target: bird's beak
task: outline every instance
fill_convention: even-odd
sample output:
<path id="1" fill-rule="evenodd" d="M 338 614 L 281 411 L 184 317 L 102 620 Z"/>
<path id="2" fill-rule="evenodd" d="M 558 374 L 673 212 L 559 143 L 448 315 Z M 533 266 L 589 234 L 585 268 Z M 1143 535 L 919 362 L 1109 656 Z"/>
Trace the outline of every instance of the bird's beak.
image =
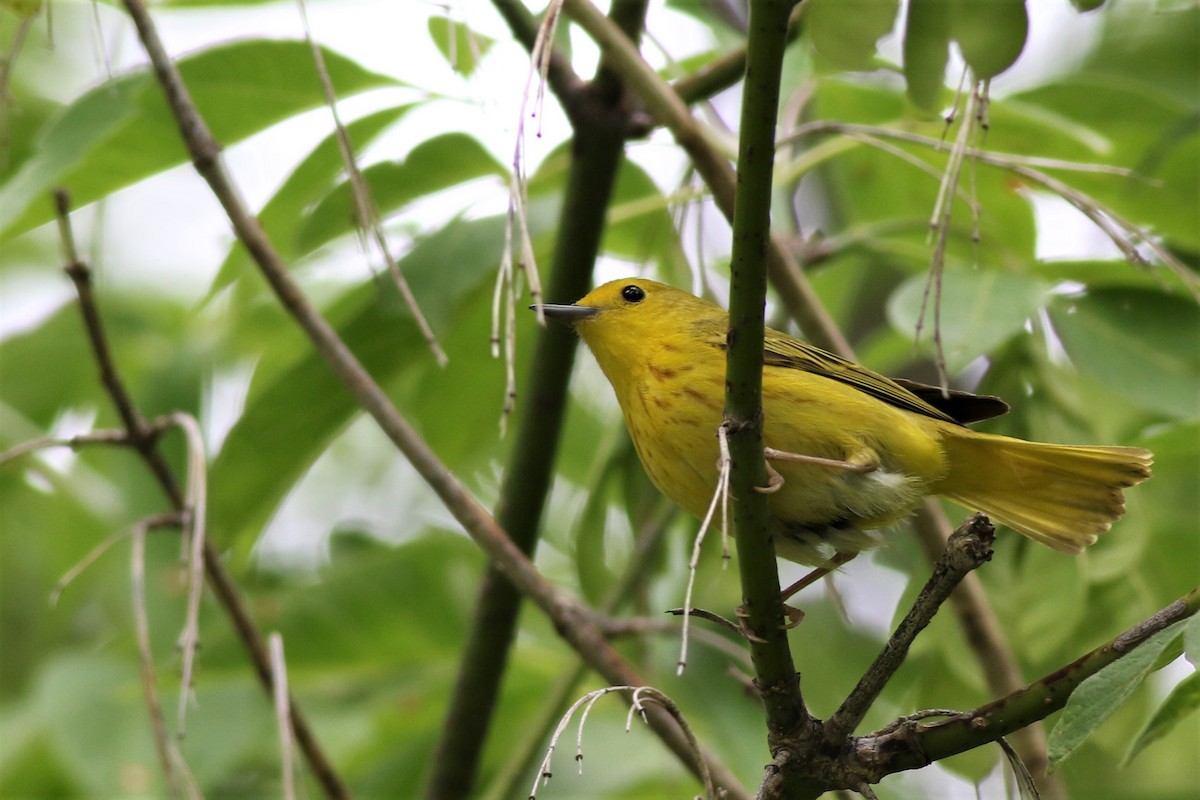
<path id="1" fill-rule="evenodd" d="M 569 325 L 593 317 L 600 309 L 591 306 L 548 304 L 536 304 L 530 306 L 530 310 L 539 311 L 546 317 Z"/>

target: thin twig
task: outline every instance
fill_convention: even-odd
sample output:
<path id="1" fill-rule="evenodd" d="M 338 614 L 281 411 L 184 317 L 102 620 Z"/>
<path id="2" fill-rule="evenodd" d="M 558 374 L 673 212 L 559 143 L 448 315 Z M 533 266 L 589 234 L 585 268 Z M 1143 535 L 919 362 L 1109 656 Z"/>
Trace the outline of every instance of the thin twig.
<path id="1" fill-rule="evenodd" d="M 1041 185 L 1060 196 L 1076 208 L 1105 233 L 1131 263 L 1141 266 L 1148 266 L 1148 261 L 1138 250 L 1130 238 L 1143 242 L 1189 289 L 1200 300 L 1200 277 L 1158 242 L 1150 233 L 1089 196 L 1052 177 L 1032 167 L 1014 166 L 1011 171 Z M 1124 232 L 1114 228 L 1114 224 Z"/>
<path id="2" fill-rule="evenodd" d="M 141 520 L 132 526 L 131 578 L 136 639 L 138 644 L 141 680 L 157 753 L 169 793 L 173 798 L 179 798 L 181 794 L 176 771 L 176 758 L 172 753 L 174 746 L 168 734 L 157 689 L 146 607 L 145 584 L 145 539 L 148 528 L 154 525 L 183 524 L 182 515 L 174 514 L 169 519 L 153 520 Z"/>
<path id="3" fill-rule="evenodd" d="M 273 698 L 278 731 L 280 737 L 282 793 L 285 800 L 296 800 L 293 760 L 293 746 L 291 730 L 289 693 L 282 635 L 273 631 L 268 638 L 268 644 L 271 655 L 272 671 L 274 678 L 274 687 Z"/>
<path id="4" fill-rule="evenodd" d="M 886 684 L 903 662 L 913 641 L 928 624 L 965 575 L 990 559 L 995 533 L 994 527 L 984 514 L 976 514 L 961 525 L 950 538 L 942 556 L 935 565 L 933 572 L 910 609 L 869 669 L 839 708 L 825 723 L 824 731 L 827 742 L 840 743 L 859 724 Z"/>
<path id="5" fill-rule="evenodd" d="M 304 0 L 296 0 L 306 40 L 310 46 L 314 63 L 335 127 L 336 138 L 346 171 L 355 205 L 357 222 L 361 237 L 373 241 L 395 285 L 440 367 L 446 366 L 448 359 L 435 334 L 423 313 L 386 240 L 378 207 L 372 192 L 359 167 L 348 132 L 340 117 L 337 107 L 337 96 L 320 47 L 312 36 Z"/>
<path id="6" fill-rule="evenodd" d="M 745 633 L 735 622 L 708 610 L 694 607 L 668 609 L 665 613 L 686 618 L 695 617 L 715 624 L 744 639 Z M 648 618 L 635 618 L 626 620 L 617 620 L 605 629 L 612 635 L 643 632 L 659 629 L 668 630 L 668 621 Z"/>
<path id="7" fill-rule="evenodd" d="M 287 311 L 307 335 L 316 350 L 359 403 L 416 469 L 449 511 L 513 583 L 554 621 L 555 626 L 590 665 L 613 683 L 640 684 L 636 672 L 607 642 L 590 620 L 586 608 L 546 581 L 528 558 L 440 460 L 397 409 L 325 319 L 308 302 L 254 215 L 250 213 L 219 158 L 220 147 L 201 117 L 141 0 L 122 0 L 131 15 L 195 166 L 223 207 L 235 231 Z M 651 724 L 666 744 L 698 775 L 700 768 L 685 737 L 669 715 L 650 714 Z M 734 797 L 747 797 L 735 776 L 706 753 L 705 757 L 716 781 Z M 269 681 L 269 663 L 263 681 Z"/>
<path id="8" fill-rule="evenodd" d="M 522 289 L 522 277 L 528 280 L 531 300 L 535 308 L 539 325 L 545 325 L 545 318 L 540 305 L 542 296 L 541 283 L 528 222 L 528 206 L 526 164 L 526 124 L 529 119 L 537 118 L 539 139 L 541 134 L 545 88 L 548 80 L 555 33 L 561 14 L 562 0 L 554 0 L 548 6 L 530 52 L 530 62 L 520 102 L 512 161 L 503 253 L 498 268 L 493 298 L 491 344 L 493 357 L 499 357 L 502 341 L 505 370 L 504 400 L 499 421 L 502 437 L 506 432 L 508 419 L 514 407 L 516 395 L 515 352 L 516 334 L 516 300 Z M 532 111 L 529 106 L 531 89 L 535 87 Z M 514 246 L 514 237 L 519 241 L 519 247 Z M 519 250 L 519 257 L 514 258 L 514 250 Z"/>
<path id="9" fill-rule="evenodd" d="M 68 193 L 61 189 L 55 191 L 58 222 L 67 262 L 65 270 L 75 285 L 88 340 L 100 370 L 102 382 L 126 428 L 131 446 L 136 449 L 177 512 L 186 510 L 185 494 L 169 465 L 157 446 L 158 431 L 147 422 L 133 401 L 115 367 L 93 289 L 90 269 L 77 256 L 69 218 L 70 204 Z M 203 543 L 203 565 L 213 592 L 230 620 L 254 666 L 261 685 L 271 691 L 271 668 L 266 646 L 249 612 L 238 588 L 226 570 L 218 552 L 204 536 Z M 300 708 L 292 697 L 292 722 L 296 739 L 326 794 L 335 800 L 344 800 L 349 797 L 348 791 L 323 751 Z M 189 795 L 198 794 L 188 783 Z M 145 16 L 145 10 L 137 3 L 137 8 Z"/>
<path id="10" fill-rule="evenodd" d="M 853 747 L 873 783 L 889 774 L 922 767 L 929 763 L 990 743 L 1037 720 L 1041 720 L 1063 707 L 1080 683 L 1136 648 L 1154 635 L 1200 611 L 1200 589 L 1195 589 L 1103 645 L 1012 693 L 967 712 L 957 713 L 942 721 L 927 723 L 910 717 L 854 740 Z"/>
<path id="11" fill-rule="evenodd" d="M 853 137 L 887 138 L 925 146 L 939 151 L 946 147 L 942 140 L 902 130 L 880 126 L 842 122 L 834 120 L 817 120 L 799 125 L 785 137 L 781 138 L 779 144 L 783 145 L 804 137 L 822 133 L 835 133 Z M 966 156 L 980 163 L 1007 168 L 1014 165 L 1128 177 L 1137 177 L 1137 172 L 1128 168 L 1099 164 L 1092 164 L 1058 159 L 992 151 L 971 147 L 964 152 Z"/>
<path id="12" fill-rule="evenodd" d="M 974 92 L 966 98 L 966 119 L 960 123 L 958 134 L 950 152 L 935 203 L 930 222 L 930 228 L 935 240 L 928 279 L 925 287 L 914 333 L 915 339 L 920 340 L 931 289 L 934 295 L 933 306 L 933 340 L 935 348 L 935 363 L 939 383 L 944 395 L 948 396 L 948 380 L 945 357 L 941 333 L 941 295 L 947 245 L 954 198 L 958 190 L 959 178 L 969 135 L 977 118 L 970 112 L 974 107 Z"/>
<path id="13" fill-rule="evenodd" d="M 552 757 L 560 739 L 577 711 L 581 711 L 576 740 L 577 746 L 575 759 L 581 774 L 583 758 L 582 738 L 584 726 L 591 709 L 599 699 L 608 694 L 619 692 L 632 694 L 626 722 L 626 731 L 631 730 L 633 714 L 640 714 L 647 723 L 646 704 L 652 703 L 664 709 L 678 724 L 691 746 L 695 757 L 700 761 L 701 779 L 705 787 L 705 796 L 711 800 L 718 796 L 715 785 L 704 761 L 704 755 L 681 711 L 671 698 L 656 688 L 648 686 L 619 685 L 607 687 L 586 694 L 578 699 L 563 715 L 554 732 L 529 794 L 530 800 L 535 800 L 539 788 L 546 785 L 553 775 L 551 768 Z"/>
<path id="14" fill-rule="evenodd" d="M 1109 165 L 1093 164 L 988 151 L 969 146 L 963 153 L 973 162 L 1006 169 L 1060 196 L 1086 216 L 1110 239 L 1128 261 L 1139 266 L 1148 266 L 1147 260 L 1138 250 L 1135 242 L 1143 242 L 1195 296 L 1200 297 L 1200 279 L 1143 227 L 1120 215 L 1094 198 L 1047 174 L 1041 170 L 1049 169 L 1111 175 L 1146 180 L 1133 170 Z M 943 144 L 939 140 L 909 132 L 882 127 L 829 121 L 817 121 L 800 126 L 780 143 L 816 133 L 838 133 L 874 146 L 873 138 L 888 138 L 941 150 Z M 885 147 L 885 152 L 897 154 Z"/>
<path id="15" fill-rule="evenodd" d="M 705 127 L 700 125 L 674 90 L 642 56 L 629 39 L 588 0 L 564 0 L 564 9 L 598 44 L 614 69 L 655 120 L 668 128 L 678 144 L 688 153 L 696 169 L 711 189 L 715 203 L 728 220 L 732 220 L 737 181 L 727 155 Z M 772 236 L 767 243 L 767 264 L 770 278 L 784 303 L 809 340 L 820 347 L 850 358 L 853 354 L 848 342 L 820 301 L 782 237 Z"/>
<path id="16" fill-rule="evenodd" d="M 182 653 L 182 672 L 178 714 L 177 736 L 182 739 L 185 734 L 186 711 L 192 690 L 196 653 L 199 647 L 199 612 L 204 583 L 204 568 L 206 540 L 207 478 L 207 463 L 204 452 L 203 435 L 195 418 L 188 414 L 177 412 L 163 419 L 163 424 L 178 427 L 184 432 L 187 448 L 187 474 L 183 513 L 185 522 L 183 541 L 185 546 L 188 594 L 184 626 L 179 639 L 179 647 Z"/>
<path id="17" fill-rule="evenodd" d="M 65 589 L 101 556 L 115 544 L 130 534 L 129 529 L 122 528 L 109 534 L 106 538 L 92 548 L 89 552 L 62 575 L 53 588 L 50 594 L 49 603 L 51 607 L 55 607 Z"/>
<path id="18" fill-rule="evenodd" d="M 101 381 L 112 399 L 123 424 L 133 441 L 134 446 L 143 451 L 152 447 L 157 434 L 140 414 L 119 377 L 108 346 L 104 327 L 100 319 L 93 291 L 91 271 L 78 256 L 69 217 L 70 203 L 69 196 L 65 190 L 59 189 L 54 192 L 61 241 L 66 261 L 64 270 L 74 283 L 80 299 L 80 308 L 99 369 Z M 167 469 L 165 461 L 154 469 Z"/>
<path id="19" fill-rule="evenodd" d="M 719 450 L 718 479 L 714 493 L 706 514 L 694 539 L 692 553 L 688 563 L 688 578 L 685 594 L 679 658 L 677 664 L 677 675 L 682 675 L 687 665 L 688 638 L 692 609 L 692 598 L 703 541 L 713 519 L 716 509 L 720 506 L 722 510 L 722 518 L 721 523 L 723 536 L 728 535 L 728 503 L 730 470 L 731 462 L 728 449 L 726 428 L 722 424 L 718 429 Z M 724 556 L 728 558 L 727 549 Z"/>
<path id="20" fill-rule="evenodd" d="M 43 437 L 18 444 L 0 453 L 0 466 L 25 455 L 41 450 L 59 447 L 66 447 L 76 450 L 85 445 L 98 444 L 128 445 L 130 441 L 129 434 L 124 430 L 97 430 L 84 434 L 80 434 L 68 437 Z"/>

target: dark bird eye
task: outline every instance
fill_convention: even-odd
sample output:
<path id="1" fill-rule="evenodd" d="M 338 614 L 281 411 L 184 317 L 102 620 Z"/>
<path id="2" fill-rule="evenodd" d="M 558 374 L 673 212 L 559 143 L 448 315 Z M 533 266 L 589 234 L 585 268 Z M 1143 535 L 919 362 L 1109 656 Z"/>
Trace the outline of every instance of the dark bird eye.
<path id="1" fill-rule="evenodd" d="M 641 301 L 645 298 L 645 291 L 637 285 L 628 285 L 621 290 L 621 295 L 624 300 L 630 303 L 637 303 Z"/>

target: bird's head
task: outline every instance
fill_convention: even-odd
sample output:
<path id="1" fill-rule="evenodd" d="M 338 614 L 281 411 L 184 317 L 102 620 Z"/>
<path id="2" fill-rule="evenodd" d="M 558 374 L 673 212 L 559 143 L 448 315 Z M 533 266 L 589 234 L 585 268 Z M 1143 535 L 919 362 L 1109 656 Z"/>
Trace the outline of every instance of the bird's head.
<path id="1" fill-rule="evenodd" d="M 679 323 L 722 313 L 719 308 L 688 293 L 649 279 L 625 278 L 608 282 L 596 288 L 575 303 L 568 305 L 546 304 L 531 306 L 534 311 L 540 309 L 547 318 L 570 325 L 592 346 L 597 339 L 620 336 L 643 341 L 652 340 L 669 331 L 686 329 L 688 325 Z"/>

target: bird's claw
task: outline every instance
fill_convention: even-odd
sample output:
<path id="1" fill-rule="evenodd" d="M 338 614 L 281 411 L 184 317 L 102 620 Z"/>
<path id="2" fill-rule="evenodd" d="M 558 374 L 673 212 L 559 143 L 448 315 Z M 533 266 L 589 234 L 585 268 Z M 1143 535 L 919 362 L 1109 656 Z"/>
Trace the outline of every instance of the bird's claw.
<path id="1" fill-rule="evenodd" d="M 785 603 L 783 607 L 787 621 L 780 625 L 782 630 L 789 630 L 798 626 L 803 620 L 805 615 L 804 611 L 796 607 L 788 605 Z"/>
<path id="2" fill-rule="evenodd" d="M 735 610 L 735 615 L 737 619 L 737 626 L 742 636 L 749 642 L 764 644 L 768 641 L 760 637 L 751 631 L 746 623 L 749 614 L 745 611 L 744 607 L 739 605 Z"/>
<path id="3" fill-rule="evenodd" d="M 749 615 L 741 605 L 735 609 L 738 630 L 746 640 L 755 643 L 766 643 L 766 641 L 750 630 L 746 622 Z M 786 619 L 778 625 L 780 630 L 789 630 L 798 626 L 805 616 L 804 612 L 800 609 L 784 604 L 783 608 Z"/>
<path id="4" fill-rule="evenodd" d="M 768 478 L 767 486 L 763 487 L 754 487 L 754 490 L 762 494 L 772 494 L 780 490 L 784 484 L 784 479 L 781 473 L 774 469 L 769 462 L 765 462 Z"/>

